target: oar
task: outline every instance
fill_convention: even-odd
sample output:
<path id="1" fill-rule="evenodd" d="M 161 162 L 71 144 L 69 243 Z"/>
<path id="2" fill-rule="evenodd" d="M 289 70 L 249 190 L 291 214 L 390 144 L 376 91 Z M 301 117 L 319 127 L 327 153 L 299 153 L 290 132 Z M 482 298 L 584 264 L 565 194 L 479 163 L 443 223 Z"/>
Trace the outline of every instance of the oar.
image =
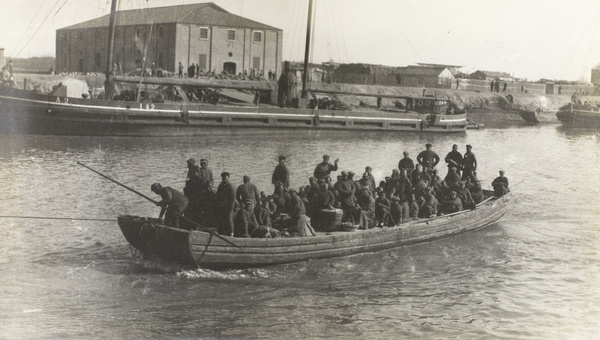
<path id="1" fill-rule="evenodd" d="M 93 169 L 78 161 L 77 164 L 82 166 L 95 173 L 117 184 L 130 191 L 135 193 L 149 201 L 155 204 L 159 203 L 158 202 L 147 196 L 107 176 Z M 180 216 L 185 220 L 191 223 L 196 226 L 201 230 L 205 232 L 209 233 L 222 240 L 238 248 L 240 248 L 237 245 L 226 239 L 221 235 L 210 230 L 184 216 Z"/>

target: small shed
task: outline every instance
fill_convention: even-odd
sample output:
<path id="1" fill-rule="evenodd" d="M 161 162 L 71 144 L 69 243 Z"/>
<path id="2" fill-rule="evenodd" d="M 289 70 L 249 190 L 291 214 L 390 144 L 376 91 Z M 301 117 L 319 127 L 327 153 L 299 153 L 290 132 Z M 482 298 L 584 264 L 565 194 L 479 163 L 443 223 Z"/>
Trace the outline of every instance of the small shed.
<path id="1" fill-rule="evenodd" d="M 422 66 L 416 66 L 412 65 L 410 66 L 398 68 L 399 85 L 407 87 L 417 87 L 440 88 L 450 88 L 455 78 L 451 71 L 446 67 Z"/>

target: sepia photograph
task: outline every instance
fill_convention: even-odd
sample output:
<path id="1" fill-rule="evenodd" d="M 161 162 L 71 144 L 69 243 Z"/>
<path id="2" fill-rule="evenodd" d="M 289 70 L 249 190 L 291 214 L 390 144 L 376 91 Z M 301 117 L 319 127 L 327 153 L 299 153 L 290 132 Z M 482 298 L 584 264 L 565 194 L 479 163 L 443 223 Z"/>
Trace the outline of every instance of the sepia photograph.
<path id="1" fill-rule="evenodd" d="M 0 4 L 0 182 L 0 339 L 600 339 L 600 203 L 600 99 L 600 8 L 596 0 L 3 0 Z"/>

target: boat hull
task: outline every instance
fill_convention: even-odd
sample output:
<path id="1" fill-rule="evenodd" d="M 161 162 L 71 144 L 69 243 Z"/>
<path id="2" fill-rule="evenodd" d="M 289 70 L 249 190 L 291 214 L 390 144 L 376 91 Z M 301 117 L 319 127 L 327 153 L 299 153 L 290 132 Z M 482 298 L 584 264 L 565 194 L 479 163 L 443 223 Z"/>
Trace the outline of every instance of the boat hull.
<path id="1" fill-rule="evenodd" d="M 536 124 L 541 123 L 559 123 L 555 112 L 539 110 L 532 110 L 534 111 L 519 109 L 517 111 L 520 116 L 526 121 L 530 123 Z"/>
<path id="2" fill-rule="evenodd" d="M 600 112 L 594 111 L 578 110 L 566 111 L 560 110 L 562 111 L 558 111 L 556 115 L 564 127 L 572 129 L 581 129 L 596 130 L 600 129 Z"/>
<path id="3" fill-rule="evenodd" d="M 226 238 L 239 247 L 235 247 L 207 232 L 176 229 L 156 224 L 157 220 L 131 216 L 119 216 L 118 222 L 125 237 L 133 247 L 143 252 L 147 258 L 159 258 L 214 269 L 252 267 L 271 265 L 325 258 L 338 257 L 427 242 L 483 228 L 499 221 L 509 209 L 510 194 L 499 198 L 492 198 L 480 203 L 476 209 L 428 219 L 421 219 L 408 222 L 396 227 L 376 228 L 364 231 L 320 233 L 313 237 L 260 239 L 254 238 Z"/>
<path id="4" fill-rule="evenodd" d="M 0 132 L 5 133 L 53 135 L 100 136 L 192 136 L 253 134 L 296 131 L 348 131 L 385 132 L 394 133 L 408 131 L 425 132 L 460 133 L 466 130 L 467 122 L 466 115 L 437 115 L 433 125 L 431 115 L 411 112 L 402 113 L 377 111 L 349 111 L 294 109 L 273 107 L 260 107 L 213 105 L 202 103 L 145 103 L 76 98 L 68 98 L 36 94 L 32 92 L 0 86 Z"/>

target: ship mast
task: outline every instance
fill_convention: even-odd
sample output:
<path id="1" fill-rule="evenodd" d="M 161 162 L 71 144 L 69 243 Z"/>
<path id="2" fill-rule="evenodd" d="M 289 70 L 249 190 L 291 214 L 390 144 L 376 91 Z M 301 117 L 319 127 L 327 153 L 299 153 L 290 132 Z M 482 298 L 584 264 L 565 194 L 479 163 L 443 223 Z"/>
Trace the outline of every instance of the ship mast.
<path id="1" fill-rule="evenodd" d="M 116 10 L 116 6 L 117 0 L 112 0 L 110 16 L 108 37 L 107 60 L 106 66 L 105 77 L 106 77 L 105 84 L 105 95 L 106 99 L 110 100 L 112 96 L 112 85 L 111 76 L 112 72 L 117 70 L 112 70 L 113 60 L 114 40 L 115 24 Z"/>
<path id="2" fill-rule="evenodd" d="M 301 98 L 307 98 L 307 92 L 306 88 L 308 77 L 308 64 L 310 47 L 312 16 L 313 0 L 309 0 L 308 18 L 307 23 L 307 30 L 306 39 L 305 52 L 303 70 L 302 83 L 302 87 Z"/>

